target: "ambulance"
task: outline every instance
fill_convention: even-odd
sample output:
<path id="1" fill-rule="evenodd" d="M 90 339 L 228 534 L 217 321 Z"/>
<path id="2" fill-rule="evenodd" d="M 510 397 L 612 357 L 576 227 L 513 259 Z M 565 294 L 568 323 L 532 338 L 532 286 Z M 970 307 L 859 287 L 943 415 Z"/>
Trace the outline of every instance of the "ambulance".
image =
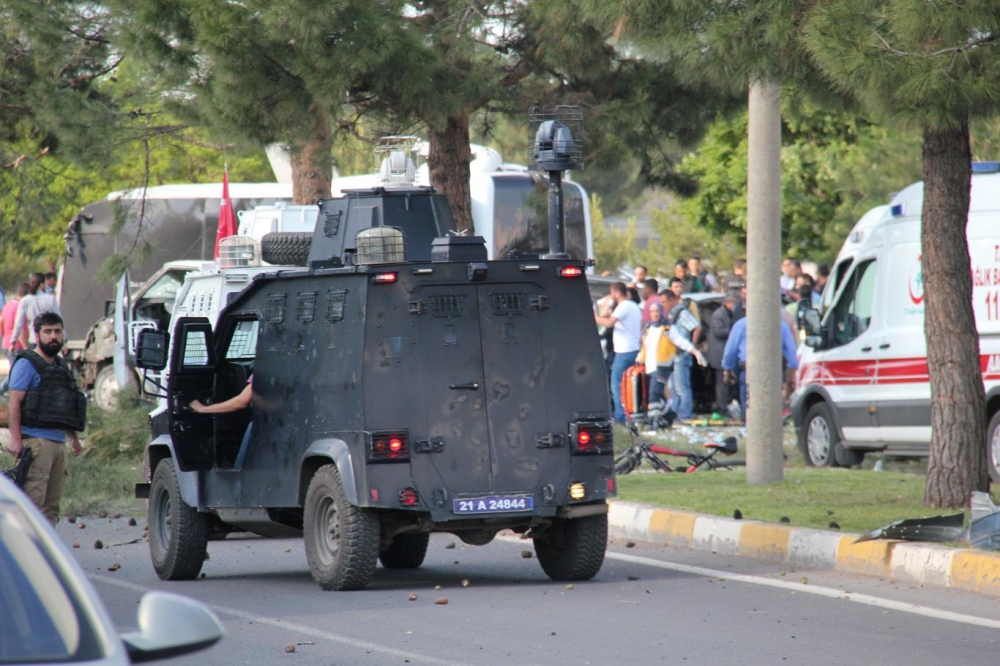
<path id="1" fill-rule="evenodd" d="M 797 390 L 793 398 L 793 413 L 800 447 L 808 464 L 815 466 L 851 466 L 859 464 L 867 451 L 903 456 L 928 456 L 931 437 L 931 397 L 924 330 L 925 293 L 921 265 L 921 222 L 923 182 L 908 186 L 856 228 L 835 265 L 842 272 L 816 335 L 809 337 L 801 348 Z M 974 312 L 979 336 L 980 362 L 987 402 L 989 471 L 993 481 L 1000 481 L 1000 163 L 975 163 L 973 167 L 967 235 L 971 261 Z"/>

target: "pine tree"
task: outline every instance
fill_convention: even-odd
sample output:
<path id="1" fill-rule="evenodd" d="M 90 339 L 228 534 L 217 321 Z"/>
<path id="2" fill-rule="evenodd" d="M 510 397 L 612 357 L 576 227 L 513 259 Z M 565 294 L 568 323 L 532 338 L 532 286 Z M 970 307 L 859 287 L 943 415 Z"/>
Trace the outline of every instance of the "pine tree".
<path id="1" fill-rule="evenodd" d="M 970 261 L 965 231 L 968 217 L 971 176 L 970 121 L 982 117 L 996 117 L 996 100 L 1000 95 L 1000 5 L 993 0 L 942 3 L 917 0 L 833 0 L 817 4 L 808 15 L 804 41 L 825 75 L 894 122 L 906 123 L 923 133 L 922 169 L 924 182 L 921 267 L 925 284 L 925 330 L 931 390 L 931 446 L 924 503 L 936 507 L 966 507 L 972 491 L 989 489 L 985 441 L 986 411 L 973 306 Z"/>
<path id="2" fill-rule="evenodd" d="M 227 141 L 252 141 L 260 145 L 278 143 L 288 146 L 292 161 L 294 202 L 311 203 L 330 194 L 333 167 L 332 140 L 352 82 L 371 71 L 391 71 L 399 56 L 393 32 L 403 19 L 403 3 L 356 0 L 334 3 L 316 3 L 293 0 L 220 3 L 209 0 L 108 0 L 123 17 L 123 48 L 146 65 L 149 80 L 170 104 L 171 111 L 188 122 L 211 129 L 215 135 Z"/>

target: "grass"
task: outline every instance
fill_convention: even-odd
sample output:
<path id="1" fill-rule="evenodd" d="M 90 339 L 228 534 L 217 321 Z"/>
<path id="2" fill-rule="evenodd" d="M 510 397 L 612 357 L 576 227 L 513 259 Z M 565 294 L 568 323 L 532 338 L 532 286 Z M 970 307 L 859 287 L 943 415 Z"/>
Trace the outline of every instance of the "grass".
<path id="1" fill-rule="evenodd" d="M 738 509 L 744 518 L 777 524 L 782 517 L 788 517 L 790 525 L 826 529 L 834 522 L 845 532 L 863 532 L 886 525 L 900 519 L 955 513 L 951 511 L 928 510 L 923 507 L 924 476 L 898 472 L 875 473 L 863 470 L 785 469 L 784 481 L 766 486 L 747 485 L 745 470 L 705 472 L 693 474 L 632 474 L 619 478 L 619 498 L 629 501 L 720 516 L 733 516 Z"/>
<path id="2" fill-rule="evenodd" d="M 745 469 L 702 471 L 693 474 L 666 474 L 642 471 L 619 477 L 618 499 L 661 507 L 731 517 L 738 509 L 744 518 L 777 524 L 784 516 L 792 526 L 827 529 L 834 523 L 844 532 L 866 532 L 902 519 L 951 514 L 953 510 L 929 509 L 923 506 L 925 475 L 925 459 L 882 459 L 884 471 L 876 472 L 872 469 L 881 456 L 868 455 L 860 468 L 850 469 L 811 468 L 806 466 L 790 426 L 785 432 L 783 451 L 785 455 L 784 480 L 767 486 L 747 485 Z M 740 450 L 734 457 L 747 458 L 739 428 L 688 428 L 675 426 L 670 432 L 642 439 L 683 449 L 698 450 L 702 442 L 735 434 L 740 441 Z M 616 449 L 620 451 L 630 445 L 632 438 L 624 428 L 615 427 Z M 647 464 L 640 470 L 652 470 Z"/>
<path id="3" fill-rule="evenodd" d="M 871 471 L 878 457 L 869 455 L 860 469 L 815 469 L 806 466 L 789 427 L 782 446 L 786 457 L 783 481 L 767 486 L 749 486 L 744 471 L 700 471 L 692 475 L 643 473 L 639 472 L 619 477 L 619 499 L 668 508 L 731 517 L 738 508 L 744 518 L 774 523 L 786 516 L 792 526 L 828 529 L 833 522 L 846 532 L 864 532 L 902 519 L 952 513 L 923 507 L 925 460 L 884 459 L 884 472 Z M 134 498 L 134 484 L 141 479 L 143 449 L 148 439 L 148 405 L 126 398 L 118 409 L 108 412 L 91 409 L 83 438 L 87 454 L 70 460 L 67 487 L 62 506 L 63 515 L 92 515 L 104 510 L 110 514 L 143 515 L 146 502 Z M 738 428 L 695 428 L 676 426 L 669 432 L 649 439 L 679 448 L 698 450 L 702 442 L 732 434 L 743 440 Z M 615 427 L 616 449 L 621 450 L 633 440 L 624 428 Z M 0 452 L 0 470 L 13 464 L 9 455 Z M 746 458 L 742 445 L 737 457 Z"/>
<path id="4" fill-rule="evenodd" d="M 105 510 L 110 515 L 119 514 L 140 516 L 145 514 L 145 501 L 134 498 L 134 486 L 142 476 L 143 452 L 149 436 L 148 419 L 149 406 L 133 397 L 123 396 L 119 407 L 111 411 L 104 411 L 91 406 L 88 410 L 87 430 L 80 435 L 85 451 L 80 457 L 69 457 L 67 482 L 61 508 L 62 516 L 93 515 Z M 0 470 L 12 467 L 13 459 L 5 448 L 0 454 Z"/>

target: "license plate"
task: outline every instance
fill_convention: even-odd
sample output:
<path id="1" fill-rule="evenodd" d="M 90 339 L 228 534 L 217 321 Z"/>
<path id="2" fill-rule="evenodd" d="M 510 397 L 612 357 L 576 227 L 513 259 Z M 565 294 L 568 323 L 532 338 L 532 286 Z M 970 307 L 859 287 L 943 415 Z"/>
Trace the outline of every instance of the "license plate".
<path id="1" fill-rule="evenodd" d="M 457 514 L 473 514 L 503 512 L 513 512 L 533 510 L 533 495 L 518 495 L 516 496 L 490 496 L 460 499 L 453 500 L 453 511 Z"/>

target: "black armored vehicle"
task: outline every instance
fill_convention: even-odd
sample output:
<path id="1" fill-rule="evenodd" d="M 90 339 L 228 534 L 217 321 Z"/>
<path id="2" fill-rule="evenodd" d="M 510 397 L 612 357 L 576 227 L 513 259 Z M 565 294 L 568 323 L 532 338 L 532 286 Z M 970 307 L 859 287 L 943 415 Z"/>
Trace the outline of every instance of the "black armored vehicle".
<path id="1" fill-rule="evenodd" d="M 457 235 L 446 199 L 429 188 L 377 188 L 322 202 L 312 238 L 283 233 L 263 240 L 264 260 L 309 253 L 302 267 L 237 266 L 190 275 L 177 300 L 170 331 L 142 331 L 137 352 L 139 367 L 160 372 L 161 405 L 152 415 L 153 439 L 147 450 L 148 483 L 137 486 L 138 495 L 149 497 L 149 542 L 154 566 L 161 579 L 191 579 L 200 573 L 210 535 L 236 529 L 268 536 L 303 534 L 310 572 L 324 590 L 365 588 L 380 561 L 386 568 L 416 568 L 422 564 L 431 532 L 450 532 L 468 544 L 485 545 L 504 529 L 531 537 L 543 571 L 555 581 L 593 578 L 603 563 L 607 537 L 607 498 L 615 494 L 608 381 L 597 336 L 593 330 L 584 261 L 561 253 L 488 261 L 482 239 Z M 209 417 L 190 411 L 191 400 L 219 403 L 239 394 L 250 380 L 253 396 L 249 409 Z"/>

